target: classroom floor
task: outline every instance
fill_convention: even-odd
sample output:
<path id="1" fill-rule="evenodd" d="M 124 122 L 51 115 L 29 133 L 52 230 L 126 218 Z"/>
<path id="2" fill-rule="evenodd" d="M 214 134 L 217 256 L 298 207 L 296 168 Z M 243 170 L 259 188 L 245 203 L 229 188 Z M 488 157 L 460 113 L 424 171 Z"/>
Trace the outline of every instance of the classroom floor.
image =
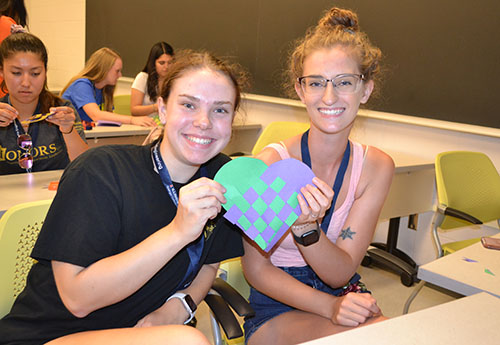
<path id="1" fill-rule="evenodd" d="M 414 287 L 407 287 L 401 284 L 399 276 L 395 274 L 377 267 L 361 267 L 358 271 L 362 277 L 362 280 L 372 292 L 385 316 L 390 317 L 396 317 L 402 315 L 404 305 L 408 297 L 412 292 Z M 409 313 L 433 306 L 451 301 L 461 296 L 428 284 L 426 284 L 417 296 L 411 305 Z M 202 302 L 197 313 L 198 327 L 212 342 L 212 335 L 210 327 L 208 306 Z"/>

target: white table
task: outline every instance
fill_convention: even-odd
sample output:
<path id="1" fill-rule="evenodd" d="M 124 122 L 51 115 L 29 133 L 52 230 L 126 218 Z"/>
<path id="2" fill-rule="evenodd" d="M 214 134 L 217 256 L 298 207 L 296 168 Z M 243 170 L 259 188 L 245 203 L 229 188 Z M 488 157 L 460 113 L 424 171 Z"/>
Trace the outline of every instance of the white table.
<path id="1" fill-rule="evenodd" d="M 49 183 L 57 180 L 58 182 L 64 170 L 52 170 L 48 171 L 29 173 L 25 173 L 6 175 L 0 176 L 0 218 L 5 211 L 11 207 L 21 203 L 49 199 L 53 199 L 57 191 L 48 190 Z"/>
<path id="2" fill-rule="evenodd" d="M 309 345 L 327 345 L 338 344 L 361 345 L 386 345 L 390 344 L 405 345 L 418 345 L 422 344 L 431 345 L 451 344 L 456 345 L 468 345 L 475 344 L 488 345 L 499 344 L 500 306 L 500 299 L 484 292 L 475 295 L 458 299 L 453 301 L 377 323 L 308 342 L 303 343 Z"/>
<path id="3" fill-rule="evenodd" d="M 153 128 L 131 125 L 124 124 L 120 126 L 96 126 L 89 130 L 85 130 L 85 134 L 89 147 L 93 147 L 112 144 L 130 144 L 141 145 L 151 130 Z M 223 152 L 229 154 L 236 152 L 250 152 L 260 133 L 262 126 L 259 124 L 236 124 L 232 126 L 233 133 L 230 141 Z"/>
<path id="4" fill-rule="evenodd" d="M 474 294 L 483 291 L 500 297 L 500 251 L 498 250 L 484 248 L 480 242 L 479 242 L 442 257 L 419 267 L 418 272 L 418 278 L 431 283 L 466 296 Z M 474 260 L 478 262 L 468 262 L 463 258 Z M 486 273 L 485 269 L 491 271 L 494 275 Z M 500 233 L 492 237 L 500 238 Z M 500 327 L 500 319 L 497 319 L 498 324 Z"/>
<path id="5" fill-rule="evenodd" d="M 112 144 L 132 144 L 141 145 L 144 140 L 152 128 L 132 125 L 124 124 L 120 126 L 96 126 L 89 130 L 84 130 L 89 147 L 93 147 Z"/>
<path id="6" fill-rule="evenodd" d="M 363 262 L 366 266 L 373 262 L 381 264 L 401 275 L 401 280 L 404 285 L 410 286 L 415 282 L 417 275 L 416 264 L 407 254 L 397 249 L 397 245 L 400 217 L 427 212 L 433 209 L 434 183 L 435 176 L 434 169 L 434 163 L 428 159 L 405 153 L 395 151 L 383 150 L 392 157 L 395 163 L 395 174 L 387 197 L 380 215 L 380 219 L 389 219 L 389 229 L 386 243 L 372 243 L 373 248 L 369 249 Z"/>

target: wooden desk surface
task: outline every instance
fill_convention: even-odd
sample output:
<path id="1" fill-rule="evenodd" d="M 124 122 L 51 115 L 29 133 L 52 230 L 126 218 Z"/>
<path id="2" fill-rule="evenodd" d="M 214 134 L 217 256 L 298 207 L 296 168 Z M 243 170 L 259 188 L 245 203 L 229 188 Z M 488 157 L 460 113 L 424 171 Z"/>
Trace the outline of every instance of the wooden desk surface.
<path id="1" fill-rule="evenodd" d="M 418 268 L 418 278 L 464 295 L 471 295 L 483 291 L 485 291 L 500 297 L 500 251 L 498 250 L 484 248 L 480 242 L 470 246 L 421 266 Z M 476 262 L 467 262 L 464 258 L 478 261 Z M 492 237 L 500 238 L 500 233 Z M 487 268 L 492 274 L 485 272 Z"/>
<path id="2" fill-rule="evenodd" d="M 491 345 L 500 343 L 498 329 L 500 317 L 500 299 L 484 292 L 478 294 L 394 318 L 375 324 L 362 327 L 327 337 L 304 343 L 308 345 L 325 345 L 338 344 L 361 345 L 385 345 L 389 344 L 408 345 L 422 344 L 433 345 L 451 344 L 456 345 L 468 345 L 472 344 Z"/>
<path id="3" fill-rule="evenodd" d="M 21 203 L 54 198 L 56 191 L 48 190 L 48 183 L 59 180 L 64 170 L 53 170 L 40 172 L 15 174 L 0 176 L 0 189 L 1 193 L 0 204 L 0 216 L 9 208 Z"/>

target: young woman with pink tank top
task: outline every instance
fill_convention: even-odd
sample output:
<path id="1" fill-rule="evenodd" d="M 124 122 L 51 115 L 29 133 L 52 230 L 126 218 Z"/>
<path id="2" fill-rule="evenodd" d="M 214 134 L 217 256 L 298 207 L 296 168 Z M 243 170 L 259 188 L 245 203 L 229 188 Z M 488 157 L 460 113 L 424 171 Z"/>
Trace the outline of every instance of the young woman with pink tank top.
<path id="1" fill-rule="evenodd" d="M 379 70 L 380 50 L 372 45 L 365 34 L 360 31 L 356 13 L 333 7 L 304 38 L 290 56 L 290 79 L 297 94 L 305 105 L 310 118 L 311 128 L 305 133 L 267 147 L 256 156 L 269 165 L 279 160 L 291 157 L 301 160 L 310 166 L 315 174 L 314 183 L 303 188 L 298 198 L 302 213 L 287 235 L 268 256 L 249 241 L 245 242 L 245 254 L 242 260 L 245 275 L 252 287 L 250 301 L 257 315 L 245 321 L 245 336 L 248 344 L 296 344 L 385 319 L 374 298 L 360 281 L 360 277 L 356 272 L 372 238 L 379 215 L 390 186 L 394 170 L 394 163 L 388 155 L 378 149 L 351 142 L 348 138 L 360 105 L 366 103 L 372 93 Z"/>

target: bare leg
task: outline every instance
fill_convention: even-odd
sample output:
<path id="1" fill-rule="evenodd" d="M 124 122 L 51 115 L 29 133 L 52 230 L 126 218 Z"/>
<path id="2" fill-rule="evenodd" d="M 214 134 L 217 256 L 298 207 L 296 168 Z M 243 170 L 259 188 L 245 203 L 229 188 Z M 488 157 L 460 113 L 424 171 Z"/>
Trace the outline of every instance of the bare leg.
<path id="1" fill-rule="evenodd" d="M 190 326 L 174 325 L 161 326 L 142 328 L 127 328 L 82 332 L 69 335 L 51 341 L 45 345 L 59 345 L 70 344 L 74 345 L 83 344 L 103 345 L 107 344 L 111 345 L 115 344 L 126 345 L 143 344 L 154 345 L 156 344 L 169 345 L 187 344 L 192 345 L 210 345 L 210 343 L 200 331 Z"/>
<path id="2" fill-rule="evenodd" d="M 299 311 L 291 311 L 280 315 L 270 320 L 260 327 L 250 338 L 248 344 L 253 345 L 269 344 L 278 345 L 287 345 L 296 344 L 338 333 L 348 330 L 354 329 L 356 327 L 349 327 L 333 324 L 330 320 L 315 314 Z M 383 316 L 379 316 L 371 318 L 361 325 L 362 326 L 388 319 Z"/>

